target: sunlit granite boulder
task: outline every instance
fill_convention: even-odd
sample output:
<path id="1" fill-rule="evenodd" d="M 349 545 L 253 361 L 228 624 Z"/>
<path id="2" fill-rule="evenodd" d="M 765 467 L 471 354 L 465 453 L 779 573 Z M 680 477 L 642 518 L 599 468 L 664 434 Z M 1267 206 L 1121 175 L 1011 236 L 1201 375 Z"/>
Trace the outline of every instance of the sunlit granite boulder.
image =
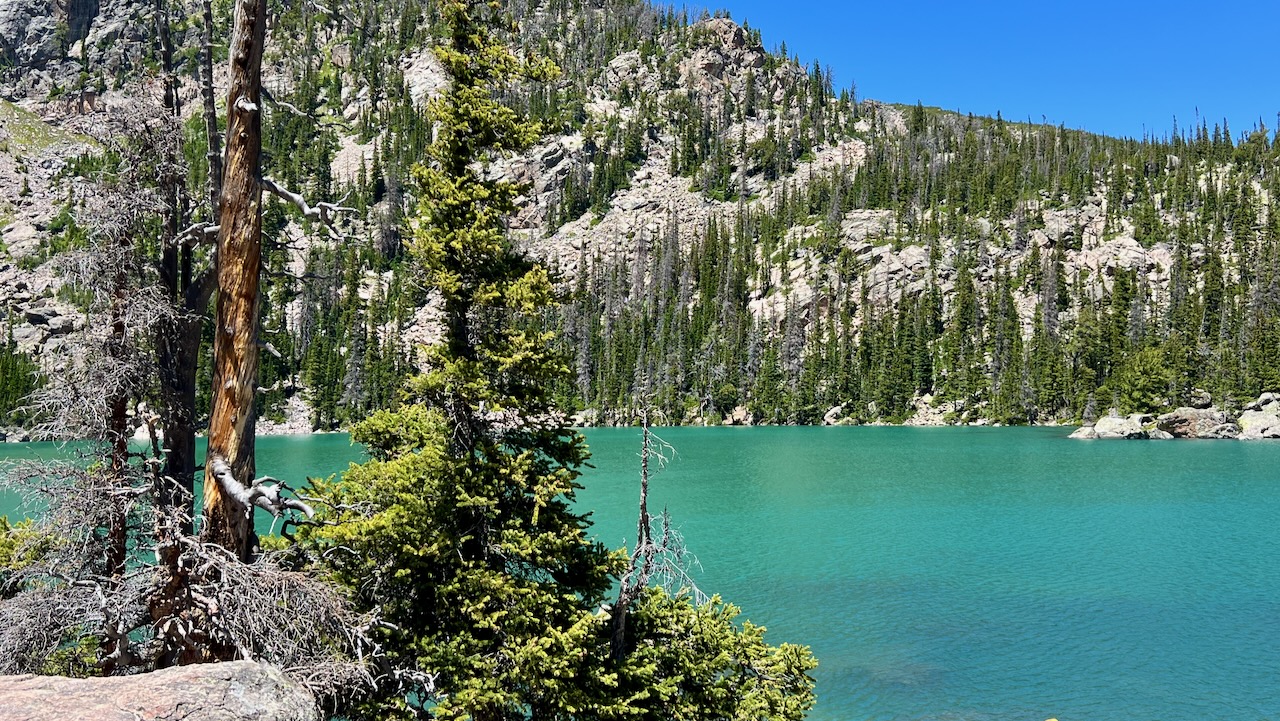
<path id="1" fill-rule="evenodd" d="M 1141 414 L 1135 414 L 1127 417 L 1109 416 L 1098 419 L 1094 426 L 1097 439 L 1145 439 L 1149 437 L 1148 431 L 1144 426 L 1144 421 L 1151 417 Z"/>
<path id="2" fill-rule="evenodd" d="M 1171 412 L 1160 415 L 1157 420 L 1157 428 L 1176 438 L 1213 438 L 1234 437 L 1226 426 L 1231 426 L 1227 414 L 1215 408 L 1180 407 Z"/>
<path id="3" fill-rule="evenodd" d="M 177 721 L 319 721 L 321 715 L 310 692 L 275 668 L 249 661 L 190 665 L 130 676 L 80 679 L 29 675 L 0 677 L 0 721 Z"/>

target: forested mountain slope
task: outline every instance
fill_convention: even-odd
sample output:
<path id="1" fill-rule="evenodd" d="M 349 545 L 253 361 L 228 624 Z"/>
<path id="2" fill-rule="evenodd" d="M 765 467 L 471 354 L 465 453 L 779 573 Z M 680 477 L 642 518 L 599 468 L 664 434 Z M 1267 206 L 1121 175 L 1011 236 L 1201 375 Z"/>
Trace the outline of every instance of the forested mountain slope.
<path id="1" fill-rule="evenodd" d="M 512 239 L 557 268 L 567 303 L 544 319 L 575 363 L 578 381 L 558 393 L 589 422 L 629 422 L 648 406 L 669 422 L 1041 422 L 1178 405 L 1201 389 L 1228 407 L 1280 386 L 1280 217 L 1275 212 L 1279 149 L 1269 128 L 1239 132 L 1202 120 L 1158 138 L 1114 139 L 1056 127 L 876 103 L 834 86 L 830 70 L 765 49 L 757 31 L 724 17 L 692 15 L 626 0 L 507 2 L 521 30 L 508 41 L 561 67 L 554 81 L 507 89 L 505 103 L 541 121 L 544 137 L 531 153 L 500 159 L 492 171 L 529 184 L 510 226 Z M 429 52 L 439 20 L 428 2 L 347 0 L 332 4 L 277 3 L 269 39 L 265 147 L 268 175 L 311 199 L 350 205 L 337 238 L 273 201 L 267 214 L 270 278 L 263 305 L 273 354 L 263 357 L 263 413 L 277 419 L 306 413 L 305 426 L 331 428 L 396 403 L 401 381 L 417 361 L 415 346 L 435 333 L 431 288 L 421 287 L 405 259 L 403 217 L 414 201 L 413 169 L 432 133 L 422 103 L 448 81 Z M 20 1 L 1 19 L 5 124 L 0 132 L 0 293 L 12 339 L 0 359 L 5 370 L 32 359 L 53 372 L 80 326 L 77 293 L 55 272 L 56 256 L 85 242 L 84 210 L 96 179 L 121 163 L 102 134 L 159 94 L 164 66 L 175 68 L 179 96 L 191 119 L 182 130 L 189 197 L 200 198 L 206 134 L 198 112 L 199 5 Z M 30 374 L 6 371 L 0 381 L 0 412 L 9 413 Z M 226 27 L 228 7 L 213 3 L 214 23 Z"/>

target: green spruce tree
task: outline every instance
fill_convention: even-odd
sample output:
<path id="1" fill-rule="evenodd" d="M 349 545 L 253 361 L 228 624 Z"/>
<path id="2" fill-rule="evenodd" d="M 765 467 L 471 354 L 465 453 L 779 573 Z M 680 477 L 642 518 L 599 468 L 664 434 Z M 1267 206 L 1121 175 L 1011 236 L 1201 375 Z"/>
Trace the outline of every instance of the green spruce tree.
<path id="1" fill-rule="evenodd" d="M 442 7 L 449 42 L 435 50 L 453 83 L 429 108 L 437 134 L 416 174 L 420 201 L 411 249 L 421 275 L 443 300 L 443 336 L 427 353 L 424 372 L 409 382 L 401 409 L 376 413 L 352 431 L 374 459 L 349 471 L 341 484 L 318 482 L 315 494 L 329 501 L 326 522 L 301 536 L 362 608 L 376 616 L 389 679 L 351 718 L 415 718 L 497 720 L 652 718 L 799 719 L 812 704 L 812 657 L 804 647 L 764 645 L 759 627 L 731 623 L 736 610 L 715 601 L 697 607 L 681 594 L 652 588 L 631 602 L 627 635 L 614 640 L 607 594 L 624 569 L 625 557 L 589 539 L 587 519 L 571 507 L 580 467 L 587 458 L 585 444 L 552 402 L 553 389 L 571 381 L 567 366 L 536 321 L 554 299 L 548 271 L 522 257 L 507 240 L 502 223 L 519 191 L 514 184 L 489 178 L 482 167 L 500 153 L 525 149 L 537 138 L 537 128 L 495 100 L 497 90 L 515 77 L 546 79 L 554 68 L 518 58 L 494 38 L 493 27 L 504 20 L 498 3 L 451 0 Z"/>

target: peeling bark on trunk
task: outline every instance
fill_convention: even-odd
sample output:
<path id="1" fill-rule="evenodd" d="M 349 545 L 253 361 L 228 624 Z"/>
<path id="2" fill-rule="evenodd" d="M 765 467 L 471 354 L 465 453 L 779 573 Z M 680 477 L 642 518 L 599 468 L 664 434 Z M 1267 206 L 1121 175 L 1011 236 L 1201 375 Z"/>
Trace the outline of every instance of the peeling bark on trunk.
<path id="1" fill-rule="evenodd" d="M 230 90 L 227 104 L 228 122 L 218 238 L 218 296 L 215 323 L 213 393 L 204 489 L 203 537 L 232 551 L 243 560 L 251 560 L 256 551 L 256 537 L 253 531 L 253 510 L 224 491 L 210 469 L 219 460 L 224 461 L 234 478 L 247 487 L 255 477 L 254 440 L 254 406 L 258 366 L 257 346 L 261 257 L 261 209 L 262 189 L 259 177 L 261 141 L 260 93 L 261 63 L 266 21 L 266 0 L 237 0 L 230 56 Z"/>

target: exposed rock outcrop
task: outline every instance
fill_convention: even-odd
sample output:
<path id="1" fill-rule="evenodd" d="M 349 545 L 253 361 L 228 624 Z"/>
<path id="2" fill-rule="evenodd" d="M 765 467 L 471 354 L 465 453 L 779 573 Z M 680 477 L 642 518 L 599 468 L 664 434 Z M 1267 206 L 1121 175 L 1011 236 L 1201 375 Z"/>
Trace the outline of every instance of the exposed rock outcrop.
<path id="1" fill-rule="evenodd" d="M 909 426 L 941 426 L 948 425 L 946 415 L 948 410 L 954 411 L 958 409 L 960 404 L 954 402 L 936 406 L 934 397 L 930 394 L 926 394 L 913 400 L 915 411 L 902 425 Z"/>
<path id="2" fill-rule="evenodd" d="M 1247 410 L 1243 412 L 1238 420 L 1240 431 L 1239 438 L 1243 440 L 1274 439 L 1280 438 L 1280 404 L 1272 403 L 1269 410 Z"/>
<path id="3" fill-rule="evenodd" d="M 1143 423 L 1144 416 L 1136 414 L 1126 417 L 1110 416 L 1099 419 L 1094 426 L 1095 437 L 1099 439 L 1145 439 L 1149 437 L 1148 432 Z"/>
<path id="4" fill-rule="evenodd" d="M 1153 419 L 1149 414 L 1135 414 L 1125 417 L 1114 415 L 1098 420 L 1096 425 L 1079 428 L 1069 436 L 1076 439 L 1169 439 L 1173 438 L 1257 440 L 1264 439 L 1280 439 L 1280 393 L 1267 392 L 1260 395 L 1258 399 L 1248 404 L 1240 415 L 1234 418 L 1226 412 L 1215 407 L 1181 407 Z M 1192 397 L 1194 403 L 1208 402 L 1207 392 L 1197 390 Z"/>
<path id="5" fill-rule="evenodd" d="M 1223 427 L 1230 425 L 1227 414 L 1215 408 L 1204 408 L 1182 407 L 1158 417 L 1157 422 L 1158 428 L 1176 438 L 1215 438 L 1228 437 Z"/>
<path id="6" fill-rule="evenodd" d="M 0 79 L 0 95 L 12 98 L 24 97 L 41 100 L 55 92 L 76 89 L 83 71 L 90 78 L 114 78 L 125 72 L 142 67 L 153 26 L 152 4 L 143 0 L 6 0 L 0 3 L 0 67 L 10 68 Z"/>
<path id="7" fill-rule="evenodd" d="M 318 721 L 321 717 L 313 697 L 306 689 L 275 667 L 248 661 L 185 666 L 132 676 L 82 679 L 25 675 L 0 677 L 0 721 L 137 721 L 179 719 L 186 721 Z"/>

